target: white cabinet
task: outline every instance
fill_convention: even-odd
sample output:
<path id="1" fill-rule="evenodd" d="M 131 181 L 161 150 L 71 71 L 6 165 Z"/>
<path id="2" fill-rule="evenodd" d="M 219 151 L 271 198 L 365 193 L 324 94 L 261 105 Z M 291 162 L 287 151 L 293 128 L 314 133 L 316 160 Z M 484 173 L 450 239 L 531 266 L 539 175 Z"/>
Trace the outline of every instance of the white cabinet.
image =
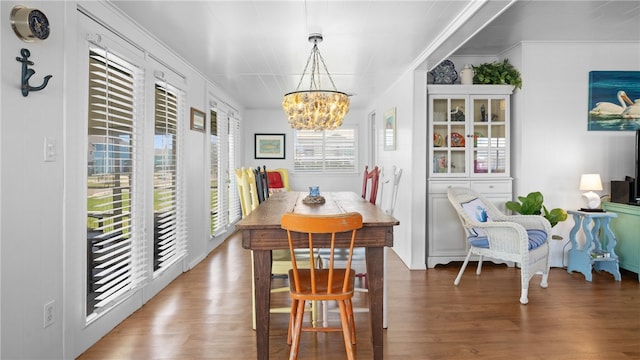
<path id="1" fill-rule="evenodd" d="M 513 87 L 498 85 L 428 85 L 428 98 L 429 163 L 428 198 L 428 243 L 427 266 L 431 268 L 438 264 L 464 260 L 468 249 L 465 235 L 456 213 L 447 199 L 447 189 L 452 186 L 470 187 L 488 198 L 504 211 L 506 201 L 512 200 L 512 182 L 509 165 L 510 157 L 509 131 L 510 117 L 510 97 Z"/>

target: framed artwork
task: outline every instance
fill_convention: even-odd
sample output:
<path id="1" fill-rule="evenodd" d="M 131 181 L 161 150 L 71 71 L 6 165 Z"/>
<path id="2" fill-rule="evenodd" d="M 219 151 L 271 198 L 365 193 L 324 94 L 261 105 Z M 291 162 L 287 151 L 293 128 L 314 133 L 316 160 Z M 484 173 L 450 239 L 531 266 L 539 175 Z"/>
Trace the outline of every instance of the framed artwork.
<path id="1" fill-rule="evenodd" d="M 191 130 L 202 132 L 206 131 L 205 130 L 205 124 L 206 114 L 203 112 L 192 107 L 191 106 L 190 119 L 190 126 Z"/>
<path id="2" fill-rule="evenodd" d="M 261 134 L 255 133 L 255 154 L 254 159 L 285 159 L 285 134 Z"/>
<path id="3" fill-rule="evenodd" d="M 384 133 L 384 150 L 387 151 L 396 149 L 396 107 L 388 110 L 384 113 L 384 127 L 383 125 Z"/>
<path id="4" fill-rule="evenodd" d="M 589 74 L 589 93 L 588 126 L 588 131 L 633 131 L 640 128 L 640 71 L 591 71 Z"/>

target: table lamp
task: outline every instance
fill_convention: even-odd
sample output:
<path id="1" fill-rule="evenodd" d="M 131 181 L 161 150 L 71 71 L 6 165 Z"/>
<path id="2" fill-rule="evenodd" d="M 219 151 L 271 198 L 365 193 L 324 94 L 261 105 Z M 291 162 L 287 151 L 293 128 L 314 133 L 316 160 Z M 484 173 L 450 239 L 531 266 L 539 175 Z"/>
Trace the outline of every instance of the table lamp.
<path id="1" fill-rule="evenodd" d="M 601 179 L 599 174 L 583 174 L 581 177 L 579 190 L 588 191 L 581 196 L 587 201 L 587 210 L 591 210 L 599 208 L 601 201 L 599 195 L 592 191 L 599 191 L 603 190 Z"/>

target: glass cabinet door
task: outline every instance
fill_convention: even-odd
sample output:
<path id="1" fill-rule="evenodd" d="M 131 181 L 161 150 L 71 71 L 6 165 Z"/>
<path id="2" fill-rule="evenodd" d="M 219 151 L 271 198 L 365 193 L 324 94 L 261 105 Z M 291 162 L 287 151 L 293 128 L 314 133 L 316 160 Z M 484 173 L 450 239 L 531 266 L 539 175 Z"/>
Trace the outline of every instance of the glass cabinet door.
<path id="1" fill-rule="evenodd" d="M 466 110 L 466 97 L 462 96 L 458 97 L 436 97 L 432 98 L 430 115 L 431 133 L 433 137 L 430 148 L 432 156 L 431 174 L 435 176 L 448 176 L 463 175 L 467 174 L 466 147 L 465 134 L 467 133 L 466 128 L 468 114 Z"/>
<path id="2" fill-rule="evenodd" d="M 484 97 L 472 97 L 471 101 L 473 109 L 472 132 L 469 137 L 473 139 L 473 150 L 472 174 L 503 174 L 507 173 L 508 160 L 507 156 L 508 152 L 507 134 L 508 136 L 507 102 L 505 97 L 498 97 L 494 98 Z"/>

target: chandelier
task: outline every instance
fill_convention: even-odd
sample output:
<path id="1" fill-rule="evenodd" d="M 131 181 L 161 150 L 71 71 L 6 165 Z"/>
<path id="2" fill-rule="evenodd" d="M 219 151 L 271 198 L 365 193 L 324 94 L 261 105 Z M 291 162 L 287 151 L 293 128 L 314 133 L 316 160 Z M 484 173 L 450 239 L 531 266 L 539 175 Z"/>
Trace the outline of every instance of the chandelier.
<path id="1" fill-rule="evenodd" d="M 322 34 L 310 34 L 308 39 L 313 45 L 302 75 L 295 91 L 285 94 L 283 99 L 282 106 L 288 118 L 289 125 L 296 130 L 330 130 L 341 126 L 345 115 L 349 110 L 349 98 L 346 93 L 338 91 L 329 73 L 323 58 L 320 53 L 317 44 L 323 41 Z M 320 63 L 321 63 L 334 90 L 322 90 L 320 76 Z M 311 62 L 309 90 L 299 90 Z"/>

